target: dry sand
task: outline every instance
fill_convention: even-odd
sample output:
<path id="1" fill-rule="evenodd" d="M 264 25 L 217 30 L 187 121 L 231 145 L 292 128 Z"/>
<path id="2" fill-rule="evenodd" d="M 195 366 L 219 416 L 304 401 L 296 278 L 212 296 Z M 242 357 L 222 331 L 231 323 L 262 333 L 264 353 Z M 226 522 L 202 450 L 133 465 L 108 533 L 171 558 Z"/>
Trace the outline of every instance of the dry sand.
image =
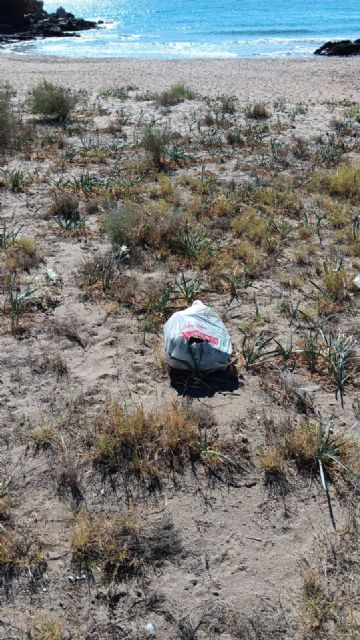
<path id="1" fill-rule="evenodd" d="M 298 640 L 304 638 L 298 618 L 302 583 L 299 569 L 303 558 L 309 558 L 315 538 L 330 536 L 331 526 L 326 498 L 321 486 L 291 472 L 290 485 L 277 491 L 265 487 L 262 470 L 256 466 L 232 485 L 188 472 L 174 482 L 168 479 L 160 498 L 139 499 L 137 506 L 148 523 L 170 516 L 183 542 L 183 553 L 174 563 L 169 561 L 140 584 L 135 581 L 119 582 L 114 592 L 98 578 L 69 582 L 75 570 L 71 562 L 69 531 L 77 506 L 60 492 L 61 471 L 78 470 L 84 510 L 110 517 L 129 505 L 121 478 L 103 479 L 83 452 L 82 431 L 103 408 L 108 395 L 145 408 L 179 397 L 161 366 L 163 347 L 161 334 L 143 339 L 135 315 L 125 308 L 113 313 L 104 300 L 88 300 L 79 285 L 82 263 L 111 249 L 99 231 L 100 215 L 84 213 L 87 197 L 81 195 L 81 212 L 86 218 L 86 235 L 63 233 L 47 216 L 56 182 L 88 172 L 107 178 L 120 162 L 142 159 L 133 143 L 139 121 L 153 119 L 183 133 L 182 143 L 187 153 L 196 154 L 224 186 L 267 171 L 251 148 L 238 148 L 223 162 L 224 152 L 194 145 L 193 111 L 205 136 L 207 129 L 203 121 L 208 109 L 203 101 L 185 102 L 164 113 L 152 102 L 136 101 L 134 91 L 125 102 L 102 96 L 93 120 L 77 115 L 81 133 L 38 122 L 38 141 L 26 156 L 18 154 L 1 168 L 22 170 L 29 179 L 21 194 L 0 187 L 0 226 L 21 228 L 21 234 L 34 238 L 44 253 L 44 263 L 25 277 L 41 294 L 45 268 L 53 268 L 60 276 L 60 283 L 43 285 L 55 305 L 34 312 L 28 331 L 17 337 L 9 332 L 8 318 L 3 318 L 0 357 L 0 491 L 9 477 L 13 519 L 5 526 L 34 533 L 42 541 L 47 564 L 45 573 L 32 586 L 25 576 L 11 582 L 11 595 L 5 593 L 0 581 L 0 640 L 25 637 L 25 630 L 44 615 L 64 622 L 66 640 L 145 640 L 144 623 L 155 622 L 158 640 L 237 640 L 241 639 Z M 323 105 L 324 101 L 349 99 L 360 102 L 360 59 L 166 61 L 152 60 L 83 60 L 22 56 L 2 52 L 0 82 L 8 82 L 22 94 L 43 78 L 76 88 L 85 88 L 94 96 L 101 88 L 137 85 L 140 91 L 161 90 L 181 80 L 203 94 L 231 94 L 244 101 L 285 99 L 291 106 L 303 100 L 309 107 L 292 118 L 272 107 L 271 131 L 284 151 L 294 143 L 293 136 L 303 136 L 313 149 L 315 135 L 332 133 L 331 118 L 342 115 L 341 106 Z M 287 419 L 306 419 L 290 401 L 282 406 L 284 393 L 270 369 L 261 376 L 246 372 L 242 365 L 238 389 L 194 399 L 194 405 L 214 413 L 219 435 L 248 443 L 253 460 L 265 442 L 264 414 L 273 415 L 278 423 Z M 239 308 L 225 318 L 238 353 L 243 339 L 239 329 L 254 318 L 253 290 L 261 312 L 255 330 L 274 331 L 283 343 L 289 335 L 289 320 L 279 313 L 284 288 L 272 275 L 264 273 L 249 294 L 242 292 Z M 344 412 L 334 397 L 333 388 L 296 370 L 293 384 L 314 396 L 315 408 L 334 415 L 336 424 L 348 429 L 356 421 L 351 406 L 359 389 L 349 388 Z M 180 184 L 181 176 L 199 176 L 203 165 L 199 162 L 176 170 L 171 178 L 185 206 L 193 195 Z M 278 172 L 302 175 L 311 170 L 311 163 L 291 155 L 289 164 L 280 165 Z M 49 448 L 34 448 L 31 433 L 49 425 L 55 434 Z M 127 112 L 129 123 L 109 134 L 109 127 L 120 108 Z M 228 312 L 228 295 L 215 294 L 209 300 L 219 313 Z M 359 309 L 359 298 L 353 299 L 353 316 L 345 318 L 346 329 L 355 332 Z M 342 522 L 344 504 L 334 496 L 335 518 Z M 287 247 L 276 268 L 286 270 L 290 265 Z M 291 262 L 292 274 L 307 276 L 304 268 Z M 55 366 L 61 359 L 68 372 L 62 375 Z M 274 161 L 267 146 L 263 152 L 268 164 Z M 246 632 L 249 619 L 259 630 Z M 323 259 L 315 237 L 316 260 Z M 139 273 L 139 281 L 159 275 Z M 90 153 L 108 150 L 104 159 Z M 311 201 L 306 210 L 313 225 Z M 191 626 L 199 629 L 190 635 Z"/>
<path id="2" fill-rule="evenodd" d="M 92 90 L 123 85 L 137 85 L 143 90 L 162 90 L 175 81 L 182 81 L 197 89 L 200 93 L 214 95 L 223 93 L 235 95 L 240 99 L 249 100 L 259 99 L 268 100 L 278 97 L 286 99 L 291 102 L 306 100 L 327 100 L 345 98 L 356 101 L 360 99 L 360 58 L 334 59 L 325 58 L 286 60 L 254 60 L 236 59 L 214 60 L 186 60 L 182 61 L 166 60 L 108 59 L 77 59 L 50 57 L 39 57 L 1 52 L 0 56 L 1 66 L 1 81 L 8 81 L 18 90 L 25 90 L 43 78 L 74 87 Z"/>

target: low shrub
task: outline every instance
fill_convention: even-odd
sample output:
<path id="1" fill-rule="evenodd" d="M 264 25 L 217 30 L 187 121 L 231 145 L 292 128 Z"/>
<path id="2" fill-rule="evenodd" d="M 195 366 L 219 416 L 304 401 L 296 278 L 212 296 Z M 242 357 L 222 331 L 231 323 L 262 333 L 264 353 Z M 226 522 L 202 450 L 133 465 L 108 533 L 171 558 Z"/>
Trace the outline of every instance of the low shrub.
<path id="1" fill-rule="evenodd" d="M 156 99 L 157 104 L 164 107 L 176 105 L 185 100 L 194 100 L 196 97 L 196 93 L 182 83 L 177 83 L 170 86 L 170 88 L 160 93 Z"/>
<path id="2" fill-rule="evenodd" d="M 71 193 L 67 191 L 60 190 L 53 193 L 53 203 L 50 208 L 49 213 L 51 217 L 58 216 L 62 218 L 67 219 L 79 216 L 78 210 L 79 208 L 79 202 L 77 198 Z"/>
<path id="3" fill-rule="evenodd" d="M 33 113 L 42 115 L 50 119 L 61 120 L 65 120 L 75 108 L 80 99 L 80 95 L 72 90 L 52 83 L 45 80 L 34 87 L 30 93 L 29 100 L 30 109 Z"/>
<path id="4" fill-rule="evenodd" d="M 147 203 L 146 208 L 137 206 L 133 204 L 126 204 L 121 206 L 111 205 L 105 211 L 103 219 L 103 227 L 110 241 L 115 249 L 124 246 L 130 248 L 130 260 L 133 256 L 132 248 L 137 247 L 148 247 L 155 248 L 167 253 L 170 249 L 175 252 L 181 252 L 181 243 L 179 239 L 179 235 L 185 227 L 185 220 L 166 206 L 164 210 L 152 211 L 152 203 Z"/>
<path id="5" fill-rule="evenodd" d="M 267 119 L 269 118 L 271 114 L 270 113 L 264 104 L 261 103 L 257 103 L 247 109 L 246 112 L 246 116 L 253 119 L 258 120 Z"/>
<path id="6" fill-rule="evenodd" d="M 66 230 L 77 229 L 84 227 L 85 221 L 81 219 L 79 208 L 79 201 L 71 192 L 60 190 L 54 194 L 53 199 L 54 201 L 49 211 L 49 215 L 54 219 L 61 228 Z"/>
<path id="7" fill-rule="evenodd" d="M 138 228 L 140 216 L 140 212 L 136 207 L 111 205 L 105 211 L 103 219 L 103 228 L 110 241 L 113 246 L 123 246 L 121 245 L 131 246 L 137 243 Z"/>
<path id="8" fill-rule="evenodd" d="M 148 157 L 156 168 L 160 168 L 163 164 L 167 148 L 170 141 L 170 137 L 169 133 L 166 129 L 150 125 L 146 125 L 143 130 L 142 143 Z"/>
<path id="9" fill-rule="evenodd" d="M 19 120 L 15 113 L 11 101 L 12 93 L 9 86 L 6 85 L 0 88 L 0 153 L 3 153 L 13 145 L 15 140 L 19 124 Z"/>

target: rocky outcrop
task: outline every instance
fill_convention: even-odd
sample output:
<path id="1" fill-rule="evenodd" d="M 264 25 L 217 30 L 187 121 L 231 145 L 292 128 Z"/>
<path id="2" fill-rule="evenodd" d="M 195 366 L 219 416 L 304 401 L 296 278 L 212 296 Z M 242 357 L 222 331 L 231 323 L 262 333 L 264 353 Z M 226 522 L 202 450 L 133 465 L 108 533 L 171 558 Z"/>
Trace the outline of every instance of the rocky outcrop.
<path id="1" fill-rule="evenodd" d="M 50 14 L 43 10 L 43 2 L 36 0 L 12 0 L 12 7 L 10 1 L 5 0 L 5 5 L 0 7 L 0 43 L 10 43 L 16 41 L 31 40 L 37 38 L 68 36 L 74 36 L 79 35 L 75 32 L 96 28 L 97 24 L 93 22 L 78 18 L 61 7 L 54 13 Z"/>
<path id="2" fill-rule="evenodd" d="M 2 0 L 0 4 L 0 24 L 2 23 L 14 26 L 22 25 L 26 23 L 27 16 L 43 10 L 43 2 L 40 0 Z"/>
<path id="3" fill-rule="evenodd" d="M 360 39 L 353 41 L 348 40 L 336 41 L 331 41 L 327 42 L 319 48 L 314 52 L 315 55 L 332 56 L 341 56 L 343 57 L 360 55 Z"/>

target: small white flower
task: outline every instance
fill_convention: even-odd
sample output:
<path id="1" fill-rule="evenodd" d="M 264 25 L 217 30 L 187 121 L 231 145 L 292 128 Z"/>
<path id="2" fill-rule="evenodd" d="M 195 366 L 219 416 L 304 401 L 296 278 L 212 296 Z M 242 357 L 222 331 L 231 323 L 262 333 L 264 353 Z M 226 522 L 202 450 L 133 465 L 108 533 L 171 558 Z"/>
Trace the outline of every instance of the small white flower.
<path id="1" fill-rule="evenodd" d="M 129 253 L 129 249 L 128 249 L 127 245 L 122 245 L 120 248 L 121 253 L 125 254 Z"/>

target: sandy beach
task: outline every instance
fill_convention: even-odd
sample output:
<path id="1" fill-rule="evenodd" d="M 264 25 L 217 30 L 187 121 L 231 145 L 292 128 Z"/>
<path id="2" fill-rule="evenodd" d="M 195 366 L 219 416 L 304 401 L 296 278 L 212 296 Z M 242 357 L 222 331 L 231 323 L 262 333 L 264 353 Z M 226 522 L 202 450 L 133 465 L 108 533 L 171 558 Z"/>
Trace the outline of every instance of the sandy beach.
<path id="1" fill-rule="evenodd" d="M 168 87 L 172 82 L 182 81 L 203 94 L 215 95 L 223 93 L 233 95 L 244 101 L 257 99 L 268 100 L 279 97 L 291 102 L 308 101 L 323 101 L 344 98 L 355 101 L 360 100 L 360 58 L 334 59 L 325 58 L 282 60 L 277 59 L 261 60 L 224 59 L 220 60 L 188 60 L 182 61 L 162 60 L 114 59 L 83 59 L 40 57 L 9 53 L 2 51 L 0 55 L 1 70 L 0 75 L 2 82 L 9 82 L 19 91 L 25 91 L 43 78 L 79 89 L 97 90 L 122 85 L 138 85 L 142 90 L 161 91 Z"/>
<path id="2" fill-rule="evenodd" d="M 360 190 L 360 59 L 254 60 L 233 59 L 188 61 L 116 59 L 104 60 L 33 57 L 0 52 L 0 84 L 9 83 L 17 92 L 0 92 L 0 640 L 147 640 L 335 640 L 359 637 L 360 613 L 357 504 L 360 472 L 359 333 L 360 289 L 353 281 L 360 272 L 360 227 L 358 206 Z M 234 348 L 227 371 L 204 377 L 203 371 L 173 372 L 165 360 L 163 326 L 173 313 L 200 298 L 224 321 Z M 62 87 L 89 92 L 72 95 Z M 61 87 L 43 87 L 44 78 Z M 55 111 L 67 103 L 67 114 Z"/>

